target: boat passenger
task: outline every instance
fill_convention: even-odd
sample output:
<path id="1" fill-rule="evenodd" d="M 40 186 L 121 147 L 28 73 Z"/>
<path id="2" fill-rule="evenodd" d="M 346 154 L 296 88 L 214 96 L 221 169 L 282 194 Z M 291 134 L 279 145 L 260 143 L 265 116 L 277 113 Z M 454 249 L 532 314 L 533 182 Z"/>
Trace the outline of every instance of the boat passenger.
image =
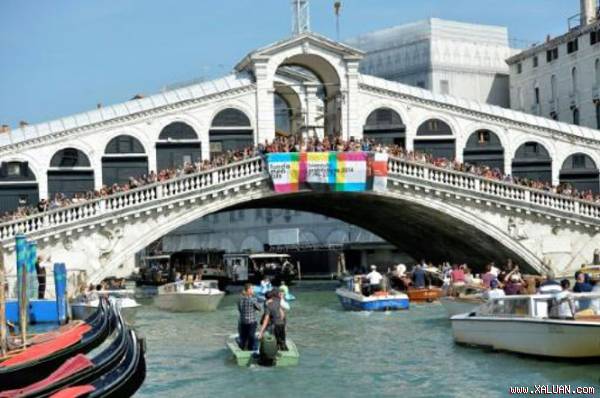
<path id="1" fill-rule="evenodd" d="M 412 273 L 413 286 L 416 288 L 424 288 L 425 286 L 425 271 L 422 266 L 418 265 L 416 265 L 413 270 Z"/>
<path id="2" fill-rule="evenodd" d="M 282 309 L 286 312 L 290 310 L 290 305 L 285 298 L 287 293 L 287 286 L 283 285 L 285 286 L 280 286 L 278 292 L 280 304 Z"/>
<path id="3" fill-rule="evenodd" d="M 492 271 L 492 265 L 493 263 L 486 265 L 486 271 L 482 278 L 482 283 L 484 288 L 489 289 L 491 281 L 497 278 L 497 274 L 496 276 Z"/>
<path id="4" fill-rule="evenodd" d="M 600 315 L 600 298 L 595 298 L 591 300 L 590 307 L 588 307 L 594 311 L 596 315 Z M 593 285 L 592 292 L 594 294 L 600 294 L 600 283 L 596 283 Z"/>
<path id="5" fill-rule="evenodd" d="M 254 296 L 252 284 L 246 283 L 243 291 L 238 303 L 238 310 L 240 315 L 239 322 L 239 345 L 242 350 L 255 350 L 256 346 L 257 346 L 255 337 L 257 325 L 257 321 L 256 314 L 261 308 Z"/>
<path id="6" fill-rule="evenodd" d="M 576 311 L 574 303 L 572 299 L 569 294 L 569 290 L 570 284 L 569 280 L 563 279 L 560 283 L 561 291 L 555 293 L 552 299 L 552 305 L 551 303 L 549 314 L 551 318 L 568 319 L 572 319 Z"/>
<path id="7" fill-rule="evenodd" d="M 498 286 L 500 285 L 498 279 L 494 279 L 490 281 L 490 289 L 485 291 L 483 294 L 483 298 L 487 300 L 501 298 L 505 297 L 505 292 Z"/>
<path id="8" fill-rule="evenodd" d="M 582 293 L 591 292 L 593 288 L 591 284 L 587 282 L 585 276 L 587 275 L 583 273 L 579 273 L 577 276 L 576 282 L 573 288 L 573 291 L 578 293 Z"/>
<path id="9" fill-rule="evenodd" d="M 541 283 L 537 293 L 554 293 L 562 291 L 561 284 L 555 280 L 553 271 L 548 271 L 545 275 L 545 280 Z"/>
<path id="10" fill-rule="evenodd" d="M 377 270 L 377 268 L 375 265 L 371 265 L 371 272 L 366 275 L 369 285 L 369 294 L 372 294 L 376 292 L 381 290 L 381 284 L 383 277 Z"/>
<path id="11" fill-rule="evenodd" d="M 286 315 L 280 304 L 280 301 L 277 299 L 278 293 L 272 290 L 266 293 L 267 300 L 265 306 L 266 311 L 259 334 L 259 339 L 261 339 L 268 328 L 272 332 L 276 339 L 279 350 L 287 351 L 285 326 L 286 320 Z"/>

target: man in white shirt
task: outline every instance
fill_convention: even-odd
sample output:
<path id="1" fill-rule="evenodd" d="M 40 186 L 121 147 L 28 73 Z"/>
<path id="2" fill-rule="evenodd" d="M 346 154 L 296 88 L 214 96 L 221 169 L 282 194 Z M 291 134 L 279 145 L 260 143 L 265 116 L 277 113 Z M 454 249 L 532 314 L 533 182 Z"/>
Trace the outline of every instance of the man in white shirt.
<path id="1" fill-rule="evenodd" d="M 485 291 L 483 294 L 483 298 L 487 300 L 501 298 L 505 297 L 505 292 L 500 288 L 499 287 L 499 283 L 497 279 L 493 279 L 490 283 L 490 289 Z"/>
<path id="2" fill-rule="evenodd" d="M 381 290 L 381 284 L 383 277 L 377 270 L 376 266 L 375 265 L 371 265 L 371 272 L 366 275 L 366 277 L 369 282 L 369 290 L 370 294 L 371 294 L 377 291 Z"/>

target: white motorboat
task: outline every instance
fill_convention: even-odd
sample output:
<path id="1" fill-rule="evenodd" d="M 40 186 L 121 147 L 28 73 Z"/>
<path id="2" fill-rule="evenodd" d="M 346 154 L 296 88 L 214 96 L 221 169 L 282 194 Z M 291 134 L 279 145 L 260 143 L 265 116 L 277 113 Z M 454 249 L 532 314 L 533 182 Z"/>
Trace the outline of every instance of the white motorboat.
<path id="1" fill-rule="evenodd" d="M 557 301 L 557 296 L 549 294 L 510 296 L 491 300 L 472 312 L 453 316 L 451 320 L 454 339 L 457 343 L 487 347 L 496 350 L 502 350 L 531 355 L 562 358 L 579 358 L 600 357 L 600 294 L 592 293 L 566 294 L 561 302 Z M 565 317 L 564 305 L 567 305 L 568 317 Z"/>
<path id="2" fill-rule="evenodd" d="M 134 324 L 138 308 L 142 306 L 133 298 L 135 293 L 133 290 L 121 289 L 116 289 L 114 290 L 105 290 L 95 291 L 80 295 L 71 304 L 72 315 L 74 319 L 85 319 L 91 315 L 94 314 L 99 304 L 99 298 L 102 296 L 107 296 L 110 300 L 114 302 L 116 306 L 120 311 L 125 321 L 130 324 Z"/>
<path id="3" fill-rule="evenodd" d="M 155 305 L 160 309 L 177 312 L 197 312 L 215 311 L 226 293 L 219 290 L 217 281 L 199 281 L 186 283 L 181 281 L 163 285 L 158 288 L 158 293 L 154 300 Z"/>
<path id="4" fill-rule="evenodd" d="M 485 300 L 481 296 L 477 295 L 473 295 L 471 296 L 460 296 L 456 297 L 450 296 L 444 296 L 439 299 L 448 314 L 449 317 L 460 314 L 467 313 L 471 312 L 475 310 L 481 305 L 485 303 Z"/>

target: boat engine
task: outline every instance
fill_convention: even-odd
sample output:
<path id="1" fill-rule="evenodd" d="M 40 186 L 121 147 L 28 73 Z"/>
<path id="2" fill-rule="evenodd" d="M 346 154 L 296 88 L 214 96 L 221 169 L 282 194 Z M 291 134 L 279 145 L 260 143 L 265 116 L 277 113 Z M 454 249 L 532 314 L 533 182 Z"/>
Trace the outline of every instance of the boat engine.
<path id="1" fill-rule="evenodd" d="M 260 342 L 259 357 L 259 364 L 263 366 L 274 366 L 278 352 L 278 347 L 276 337 L 268 333 L 265 333 L 262 338 Z"/>

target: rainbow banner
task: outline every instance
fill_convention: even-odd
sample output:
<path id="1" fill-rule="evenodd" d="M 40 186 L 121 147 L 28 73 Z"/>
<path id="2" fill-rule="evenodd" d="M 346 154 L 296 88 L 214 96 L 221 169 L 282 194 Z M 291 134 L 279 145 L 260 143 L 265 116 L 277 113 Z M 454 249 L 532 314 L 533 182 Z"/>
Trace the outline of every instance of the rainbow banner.
<path id="1" fill-rule="evenodd" d="M 387 155 L 364 152 L 310 152 L 306 153 L 273 153 L 267 154 L 268 170 L 272 180 L 275 191 L 280 193 L 295 192 L 304 189 L 322 191 L 357 192 L 372 190 L 385 190 L 387 183 Z"/>

